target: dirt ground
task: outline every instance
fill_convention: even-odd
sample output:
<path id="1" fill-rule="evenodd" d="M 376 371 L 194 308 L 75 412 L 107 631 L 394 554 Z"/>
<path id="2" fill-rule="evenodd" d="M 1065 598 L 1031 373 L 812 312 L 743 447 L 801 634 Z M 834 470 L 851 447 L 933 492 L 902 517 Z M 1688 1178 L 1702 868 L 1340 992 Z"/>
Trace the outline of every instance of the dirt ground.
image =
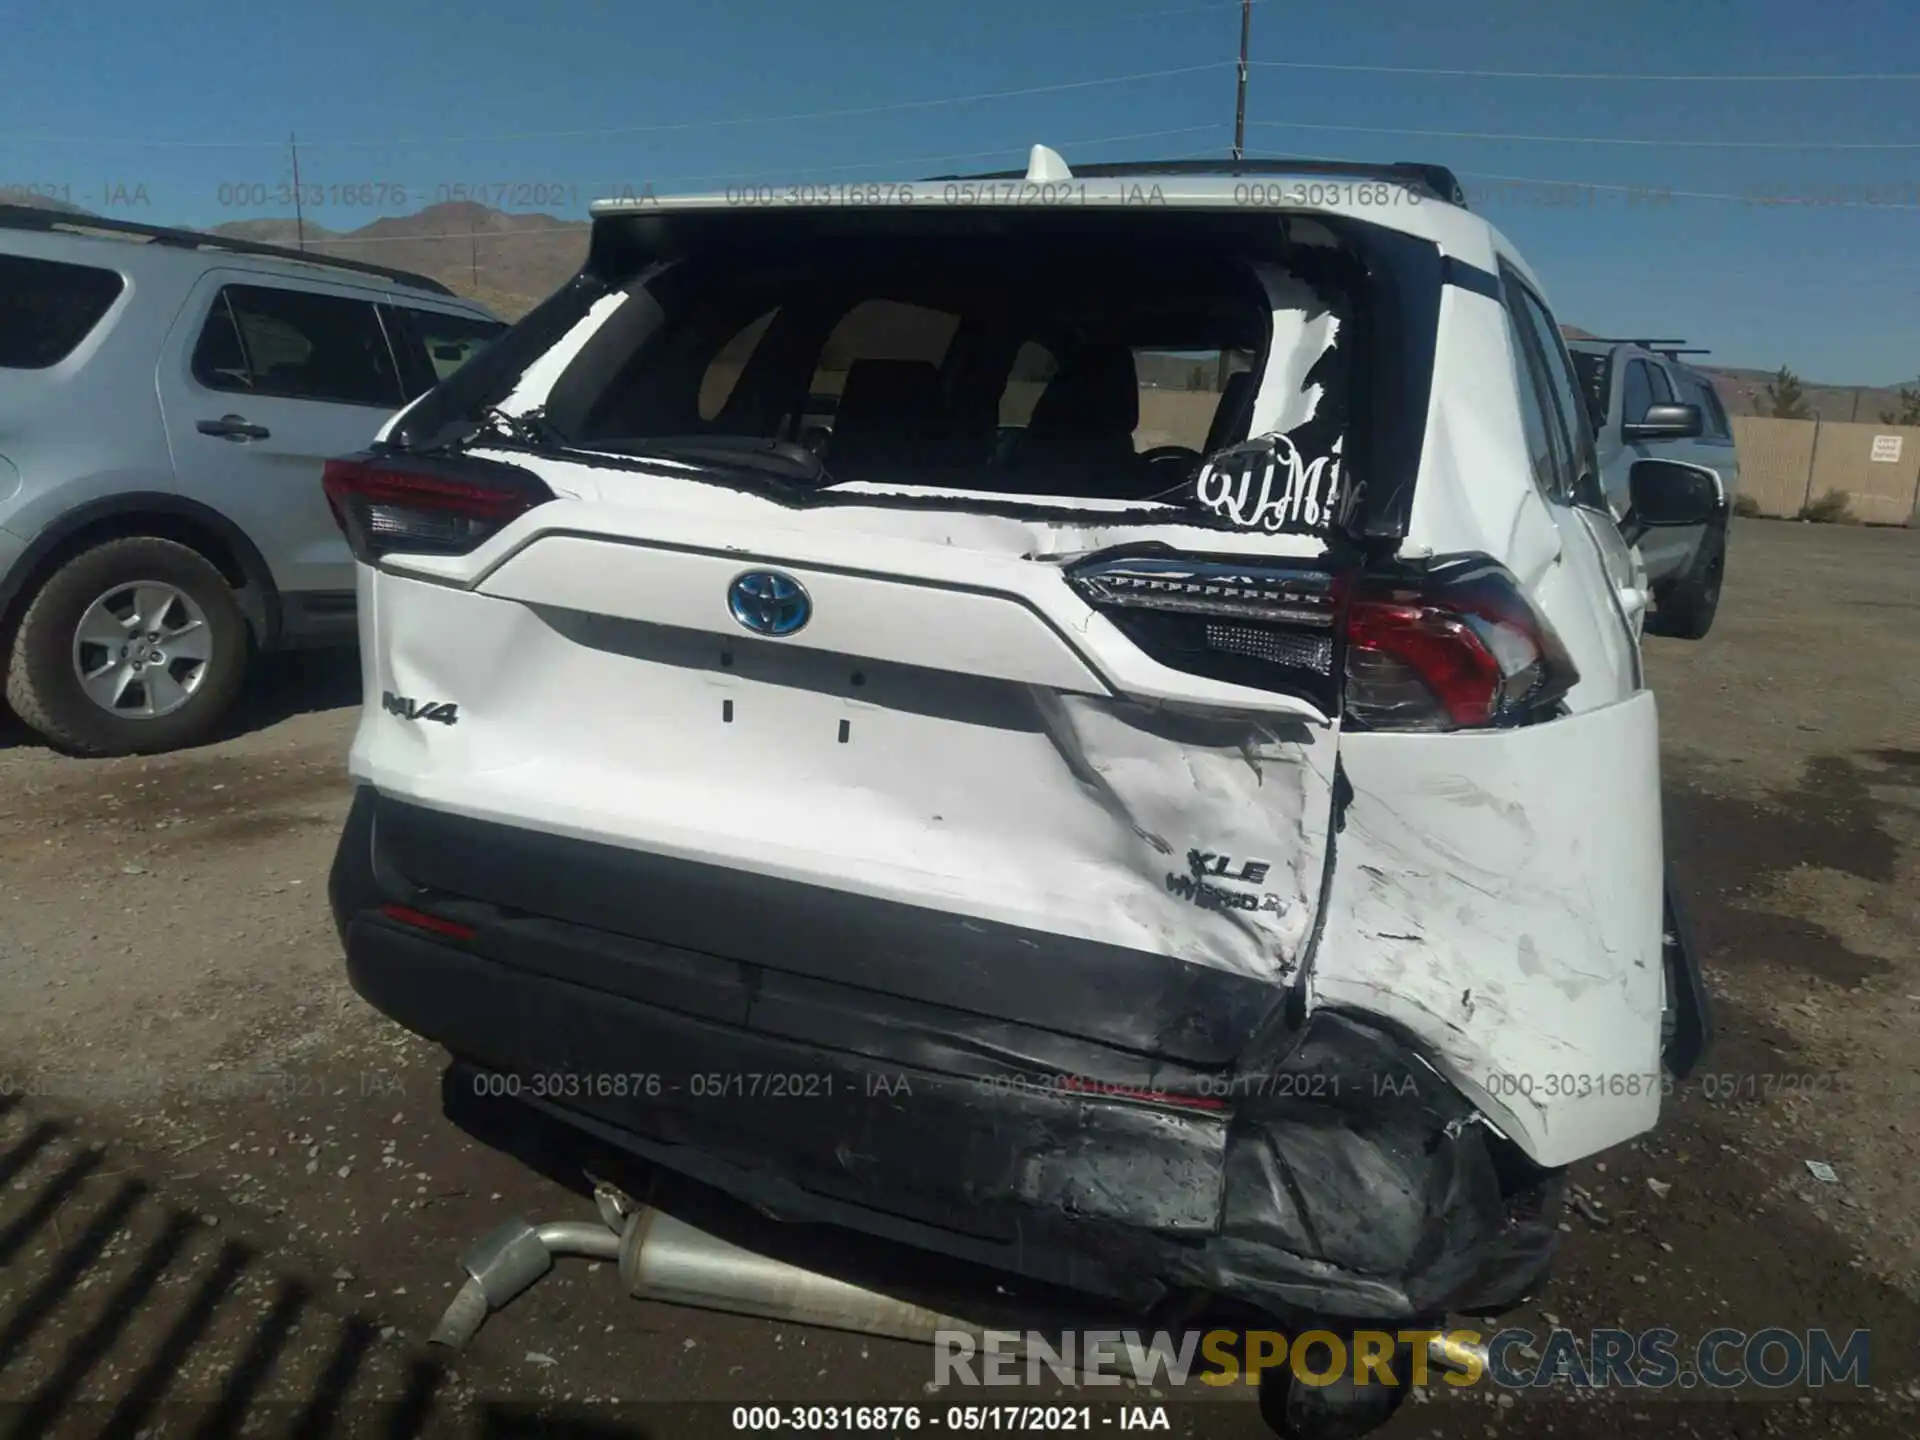
<path id="1" fill-rule="evenodd" d="M 422 1345 L 454 1287 L 460 1250 L 504 1217 L 590 1218 L 581 1200 L 463 1138 L 439 1114 L 440 1055 L 380 1019 L 347 988 L 325 904 L 324 878 L 347 799 L 343 759 L 356 716 L 357 670 L 338 658 L 277 661 L 229 740 L 182 756 L 98 763 L 57 758 L 16 730 L 0 731 L 0 1415 L 24 1432 L 240 1433 L 242 1426 L 412 1434 L 447 1423 L 505 1435 L 541 1405 L 594 1433 L 675 1436 L 731 1431 L 734 1403 L 893 1401 L 944 1413 L 927 1350 L 625 1300 L 611 1266 L 565 1261 L 444 1369 Z M 1577 1168 L 1586 1212 L 1568 1212 L 1566 1254 L 1553 1288 L 1515 1323 L 1673 1328 L 1689 1341 L 1720 1325 L 1871 1331 L 1871 1391 L 1705 1401 L 1692 1392 L 1502 1397 L 1435 1386 L 1415 1396 L 1387 1436 L 1920 1434 L 1920 1427 L 1920 902 L 1920 533 L 1739 521 L 1721 617 L 1708 641 L 1648 643 L 1663 719 L 1669 849 L 1690 897 L 1717 1002 L 1718 1046 L 1651 1137 Z M 1252 1404 L 1132 1393 L 1128 1403 L 1165 1404 L 1176 1434 L 1264 1434 Z M 1806 1161 L 1831 1164 L 1838 1181 L 1817 1181 Z M 1002 1404 L 1022 1391 L 959 1395 Z"/>

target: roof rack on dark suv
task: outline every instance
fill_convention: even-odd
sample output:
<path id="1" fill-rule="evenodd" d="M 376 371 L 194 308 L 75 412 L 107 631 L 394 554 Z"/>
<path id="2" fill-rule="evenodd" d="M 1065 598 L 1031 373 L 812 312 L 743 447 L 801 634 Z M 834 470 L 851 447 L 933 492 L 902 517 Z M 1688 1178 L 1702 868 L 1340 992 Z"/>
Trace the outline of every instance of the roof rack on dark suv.
<path id="1" fill-rule="evenodd" d="M 1585 343 L 1612 345 L 1632 345 L 1675 361 L 1684 355 L 1704 355 L 1712 352 L 1706 347 L 1688 347 L 1684 339 L 1664 338 L 1617 337 L 1592 337 Z"/>
<path id="2" fill-rule="evenodd" d="M 158 244 L 197 249 L 212 249 L 281 259 L 374 275 L 439 295 L 454 296 L 454 292 L 442 282 L 414 272 L 363 261 L 355 261 L 282 246 L 180 228 L 149 225 L 136 222 L 16 205 L 0 205 L 0 227 L 48 231 L 64 230 L 120 237 L 139 237 Z"/>
<path id="3" fill-rule="evenodd" d="M 1423 190 L 1438 200 L 1467 209 L 1466 195 L 1455 174 L 1445 166 L 1414 162 L 1373 163 L 1310 159 L 1189 159 L 1181 160 L 1110 162 L 1073 166 L 1074 177 L 1099 178 L 1139 175 L 1247 176 L 1310 175 L 1360 179 L 1389 180 Z M 927 178 L 933 181 L 1007 179 L 1024 178 L 1026 171 L 1009 170 L 966 175 L 941 175 Z"/>

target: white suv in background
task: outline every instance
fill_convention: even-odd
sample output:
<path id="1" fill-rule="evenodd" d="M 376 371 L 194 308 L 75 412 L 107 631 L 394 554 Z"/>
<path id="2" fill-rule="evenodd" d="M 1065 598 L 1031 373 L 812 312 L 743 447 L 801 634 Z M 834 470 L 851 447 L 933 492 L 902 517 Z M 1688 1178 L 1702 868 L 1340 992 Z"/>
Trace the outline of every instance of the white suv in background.
<path id="1" fill-rule="evenodd" d="M 1701 522 L 1716 500 L 1711 473 L 1660 461 L 1638 467 L 1625 528 L 1609 511 L 1575 374 L 1537 278 L 1439 168 L 1149 163 L 1074 171 L 1039 146 L 1028 174 L 853 187 L 829 205 L 745 207 L 716 196 L 596 206 L 589 266 L 492 348 L 325 475 L 359 568 L 367 701 L 350 759 L 357 790 L 330 882 L 352 982 L 378 1008 L 450 1050 L 449 1104 L 478 1133 L 520 1135 L 528 1115 L 791 1220 L 836 1225 L 1143 1307 L 1212 1295 L 1302 1326 L 1396 1325 L 1507 1308 L 1539 1287 L 1557 1243 L 1561 1169 L 1655 1125 L 1665 1078 L 1697 1056 L 1706 1021 L 1687 945 L 1666 937 L 1656 703 L 1641 674 L 1636 539 L 1653 526 Z M 1281 1419 L 1332 1406 L 1378 1418 L 1406 1387 L 1307 1390 L 1268 1370 Z M 808 420 L 833 395 L 831 434 Z"/>
<path id="2" fill-rule="evenodd" d="M 211 738 L 240 689 L 255 653 L 354 641 L 354 565 L 317 483 L 325 458 L 367 444 L 390 417 L 507 329 L 504 322 L 424 275 L 209 234 L 25 207 L 0 206 L 0 666 L 10 707 L 48 741 L 73 753 L 101 755 L 170 750 Z"/>

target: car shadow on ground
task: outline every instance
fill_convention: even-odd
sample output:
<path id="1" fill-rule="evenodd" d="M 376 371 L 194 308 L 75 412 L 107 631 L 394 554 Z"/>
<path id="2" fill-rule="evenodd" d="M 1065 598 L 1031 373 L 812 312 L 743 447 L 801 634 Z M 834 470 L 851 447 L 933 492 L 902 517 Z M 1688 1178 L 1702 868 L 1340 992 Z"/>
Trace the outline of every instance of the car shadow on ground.
<path id="1" fill-rule="evenodd" d="M 408 1437 L 447 1434 L 480 1437 L 559 1434 L 584 1437 L 719 1434 L 728 1417 L 721 1407 L 689 1408 L 686 1414 L 601 1420 L 590 1414 L 492 1402 L 460 1403 L 454 1365 L 425 1345 L 413 1345 L 375 1317 L 340 1308 L 327 1281 L 294 1273 L 298 1265 L 240 1236 L 222 1236 L 217 1218 L 178 1208 L 178 1197 L 161 1194 L 123 1158 L 85 1141 L 64 1120 L 28 1118 L 17 1095 L 0 1095 L 0 1191 L 0 1410 L 11 1436 L 160 1434 Z"/>
<path id="2" fill-rule="evenodd" d="M 348 648 L 278 653 L 258 659 L 242 694 L 206 744 L 218 744 L 272 727 L 297 716 L 359 706 L 361 702 L 361 679 L 358 650 Z M 48 748 L 45 741 L 21 722 L 4 703 L 0 701 L 0 753 L 10 749 Z"/>

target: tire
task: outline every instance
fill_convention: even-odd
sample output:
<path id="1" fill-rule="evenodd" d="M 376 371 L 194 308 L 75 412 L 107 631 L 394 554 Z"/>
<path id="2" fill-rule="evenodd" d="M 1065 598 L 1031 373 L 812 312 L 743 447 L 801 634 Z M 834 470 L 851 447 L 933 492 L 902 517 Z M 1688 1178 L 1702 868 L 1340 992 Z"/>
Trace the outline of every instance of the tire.
<path id="1" fill-rule="evenodd" d="M 1656 596 L 1657 606 L 1646 622 L 1645 629 L 1654 635 L 1693 640 L 1704 638 L 1712 627 L 1721 595 L 1727 545 L 1727 530 L 1724 520 L 1709 527 L 1687 571 Z"/>
<path id="2" fill-rule="evenodd" d="M 15 632 L 6 677 L 6 697 L 19 718 L 56 748 L 76 755 L 103 756 L 158 753 L 199 743 L 211 734 L 241 689 L 249 658 L 249 629 L 232 590 L 212 563 L 192 548 L 153 536 L 137 536 L 107 541 L 75 555 L 50 576 L 34 595 Z M 95 699 L 82 679 L 81 669 L 90 670 L 95 693 L 119 692 L 113 708 Z M 157 635 L 142 653 L 136 642 Z M 130 643 L 113 647 L 113 635 Z"/>
<path id="3" fill-rule="evenodd" d="M 1402 1345 L 1389 1365 L 1397 1383 L 1387 1385 L 1374 1381 L 1359 1385 L 1350 1372 L 1328 1385 L 1309 1385 L 1296 1378 L 1291 1364 L 1263 1370 L 1259 1378 L 1259 1410 L 1270 1431 L 1282 1440 L 1361 1440 L 1392 1420 L 1409 1395 L 1413 1371 L 1409 1347 Z"/>

